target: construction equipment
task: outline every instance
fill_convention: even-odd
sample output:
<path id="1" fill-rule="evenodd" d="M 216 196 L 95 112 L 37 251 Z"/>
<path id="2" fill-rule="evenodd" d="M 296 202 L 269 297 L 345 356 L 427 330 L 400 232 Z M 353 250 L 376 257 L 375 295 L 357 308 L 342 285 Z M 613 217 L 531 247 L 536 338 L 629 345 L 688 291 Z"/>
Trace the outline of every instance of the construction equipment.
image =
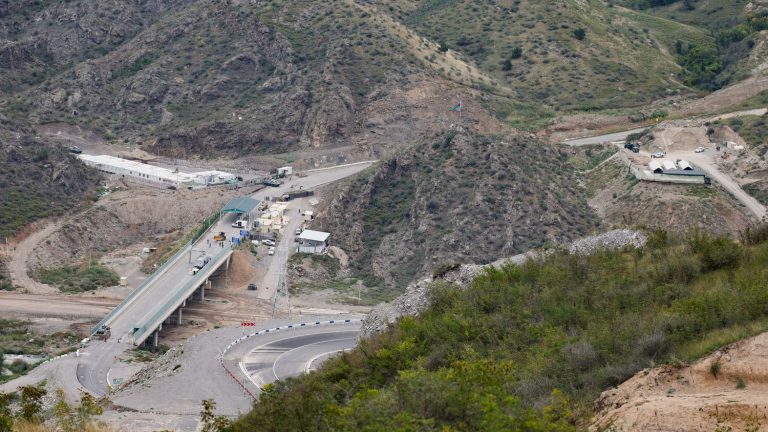
<path id="1" fill-rule="evenodd" d="M 214 241 L 222 241 L 226 240 L 226 233 L 224 232 L 220 232 L 213 236 Z"/>

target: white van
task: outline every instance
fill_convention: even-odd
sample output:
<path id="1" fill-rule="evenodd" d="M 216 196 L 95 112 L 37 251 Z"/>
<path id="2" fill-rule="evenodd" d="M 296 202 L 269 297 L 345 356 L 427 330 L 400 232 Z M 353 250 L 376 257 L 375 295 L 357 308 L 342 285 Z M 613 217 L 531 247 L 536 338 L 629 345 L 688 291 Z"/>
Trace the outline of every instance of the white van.
<path id="1" fill-rule="evenodd" d="M 236 220 L 232 225 L 232 227 L 239 228 L 247 228 L 248 224 L 248 222 L 244 220 Z"/>

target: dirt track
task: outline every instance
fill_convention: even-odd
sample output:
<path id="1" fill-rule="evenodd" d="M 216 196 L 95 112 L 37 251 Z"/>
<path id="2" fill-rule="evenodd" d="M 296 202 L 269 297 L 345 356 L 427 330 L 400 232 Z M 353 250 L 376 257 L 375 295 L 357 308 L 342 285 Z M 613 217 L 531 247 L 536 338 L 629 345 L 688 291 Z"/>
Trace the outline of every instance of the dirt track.
<path id="1" fill-rule="evenodd" d="M 43 229 L 36 231 L 24 239 L 8 252 L 11 258 L 8 264 L 8 268 L 13 284 L 24 288 L 27 292 L 35 294 L 54 294 L 58 292 L 56 288 L 36 281 L 28 275 L 28 259 L 35 247 L 52 234 L 60 229 L 66 221 L 66 219 L 52 220 L 46 225 L 45 221 L 39 222 L 37 226 L 45 226 Z"/>
<path id="2" fill-rule="evenodd" d="M 57 295 L 37 295 L 9 292 L 0 292 L 0 317 L 18 317 L 22 318 L 33 317 L 89 318 L 99 319 L 105 315 L 117 304 L 119 300 L 100 297 L 63 296 Z"/>

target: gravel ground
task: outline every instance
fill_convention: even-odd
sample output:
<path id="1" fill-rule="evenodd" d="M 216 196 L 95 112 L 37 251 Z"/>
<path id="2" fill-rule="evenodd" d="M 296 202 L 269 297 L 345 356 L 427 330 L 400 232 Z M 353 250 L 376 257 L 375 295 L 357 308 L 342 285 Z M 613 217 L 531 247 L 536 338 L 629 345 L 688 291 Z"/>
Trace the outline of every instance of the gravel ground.
<path id="1" fill-rule="evenodd" d="M 451 270 L 437 278 L 430 277 L 419 280 L 407 287 L 406 292 L 391 302 L 378 305 L 372 309 L 363 322 L 360 337 L 365 338 L 385 330 L 388 326 L 404 316 L 416 316 L 430 306 L 429 286 L 436 280 L 444 280 L 455 284 L 462 288 L 466 288 L 477 275 L 486 268 L 494 267 L 499 268 L 505 264 L 510 263 L 519 265 L 532 258 L 546 256 L 554 251 L 533 251 L 507 258 L 502 259 L 488 265 L 463 264 Z M 638 248 L 644 246 L 647 240 L 642 232 L 624 229 L 619 229 L 577 240 L 566 246 L 571 254 L 589 254 L 601 249 L 620 249 L 626 247 Z"/>

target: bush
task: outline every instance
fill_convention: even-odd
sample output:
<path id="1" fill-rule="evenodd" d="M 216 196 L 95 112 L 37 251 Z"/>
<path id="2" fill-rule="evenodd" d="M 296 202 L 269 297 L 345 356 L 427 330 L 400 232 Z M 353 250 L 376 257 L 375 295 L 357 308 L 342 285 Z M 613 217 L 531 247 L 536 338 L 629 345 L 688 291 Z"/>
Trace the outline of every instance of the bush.
<path id="1" fill-rule="evenodd" d="M 442 281 L 431 285 L 431 307 L 417 318 L 406 317 L 384 334 L 362 342 L 359 348 L 325 364 L 317 373 L 277 385 L 264 394 L 252 411 L 231 430 L 361 430 L 381 424 L 394 429 L 429 424 L 431 430 L 465 427 L 469 430 L 506 430 L 524 419 L 568 429 L 562 413 L 574 411 L 589 416 L 589 405 L 601 391 L 619 384 L 642 369 L 673 359 L 692 360 L 709 352 L 712 348 L 761 331 L 768 316 L 768 274 L 763 270 L 768 263 L 768 243 L 751 247 L 748 260 L 740 260 L 744 249 L 729 239 L 695 233 L 677 240 L 658 233 L 655 246 L 641 254 L 633 251 L 603 251 L 587 257 L 560 253 L 519 266 L 511 265 L 483 272 L 464 290 Z M 548 408 L 536 409 L 553 403 L 552 393 L 565 395 L 570 402 L 554 417 L 547 417 Z M 478 417 L 468 408 L 485 396 L 493 409 Z M 509 401 L 494 399 L 500 381 Z M 716 377 L 721 373 L 719 361 L 709 364 L 709 372 Z M 481 427 L 493 419 L 503 422 L 498 429 Z M 722 268 L 732 273 L 724 278 Z"/>

